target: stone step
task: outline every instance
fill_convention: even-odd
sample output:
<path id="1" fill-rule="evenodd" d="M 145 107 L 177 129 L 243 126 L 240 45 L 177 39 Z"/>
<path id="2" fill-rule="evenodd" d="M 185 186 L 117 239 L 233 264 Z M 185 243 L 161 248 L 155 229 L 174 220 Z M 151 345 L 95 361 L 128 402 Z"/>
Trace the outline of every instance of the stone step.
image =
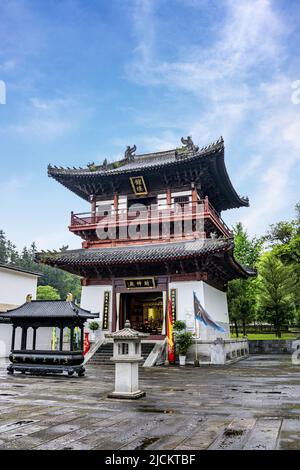
<path id="1" fill-rule="evenodd" d="M 112 357 L 113 353 L 113 344 L 111 343 L 106 343 L 102 345 L 101 346 L 90 360 L 88 364 L 97 365 L 108 364 L 113 365 L 113 362 L 109 359 Z M 145 361 L 146 359 L 152 350 L 155 344 L 156 343 L 142 343 L 141 348 L 141 356 L 142 356 Z"/>

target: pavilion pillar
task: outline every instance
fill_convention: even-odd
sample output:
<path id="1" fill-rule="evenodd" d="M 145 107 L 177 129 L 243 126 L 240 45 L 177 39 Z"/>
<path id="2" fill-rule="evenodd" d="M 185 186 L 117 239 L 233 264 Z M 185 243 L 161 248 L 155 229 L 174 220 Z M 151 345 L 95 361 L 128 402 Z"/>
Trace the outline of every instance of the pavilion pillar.
<path id="1" fill-rule="evenodd" d="M 32 346 L 32 350 L 35 350 L 36 348 L 36 339 L 37 327 L 34 327 L 33 330 L 33 335 Z"/>
<path id="2" fill-rule="evenodd" d="M 73 351 L 74 349 L 74 327 L 71 327 L 70 330 L 70 351 Z"/>
<path id="3" fill-rule="evenodd" d="M 23 326 L 22 328 L 21 345 L 21 350 L 26 350 L 27 336 L 27 331 L 28 327 Z"/>
<path id="4" fill-rule="evenodd" d="M 61 351 L 63 351 L 63 334 L 64 328 L 62 325 L 60 328 L 60 334 L 59 349 Z"/>
<path id="5" fill-rule="evenodd" d="M 13 324 L 12 337 L 11 350 L 14 350 L 15 348 L 15 342 L 16 326 L 14 325 Z"/>

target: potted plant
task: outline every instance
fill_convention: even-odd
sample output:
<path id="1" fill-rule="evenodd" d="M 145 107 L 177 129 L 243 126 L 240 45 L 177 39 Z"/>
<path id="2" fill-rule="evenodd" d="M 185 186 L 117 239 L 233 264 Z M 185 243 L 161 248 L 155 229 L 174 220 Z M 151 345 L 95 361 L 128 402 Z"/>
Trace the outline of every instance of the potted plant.
<path id="1" fill-rule="evenodd" d="M 99 323 L 96 321 L 91 321 L 88 325 L 88 327 L 91 331 L 90 336 L 90 341 L 93 342 L 96 340 L 96 336 L 95 332 L 99 329 Z"/>
<path id="2" fill-rule="evenodd" d="M 193 337 L 191 332 L 188 332 L 183 330 L 181 331 L 175 335 L 175 341 L 176 351 L 178 352 L 179 356 L 179 362 L 180 366 L 185 366 L 186 360 L 186 354 L 189 348 L 193 343 Z"/>
<path id="3" fill-rule="evenodd" d="M 186 330 L 186 324 L 185 322 L 180 320 L 176 320 L 173 325 L 174 334 L 176 335 L 177 333 L 181 331 Z"/>

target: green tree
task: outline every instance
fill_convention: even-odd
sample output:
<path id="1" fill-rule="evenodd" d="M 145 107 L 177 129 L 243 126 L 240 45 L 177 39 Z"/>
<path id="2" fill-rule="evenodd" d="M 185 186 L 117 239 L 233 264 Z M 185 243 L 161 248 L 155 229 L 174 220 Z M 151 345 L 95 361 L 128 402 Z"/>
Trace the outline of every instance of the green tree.
<path id="1" fill-rule="evenodd" d="M 0 263 L 6 264 L 8 260 L 7 245 L 5 234 L 2 229 L 1 231 L 0 229 Z"/>
<path id="2" fill-rule="evenodd" d="M 300 281 L 300 202 L 295 207 L 295 218 L 290 222 L 283 221 L 273 225 L 268 233 L 270 236 L 265 239 L 271 243 L 272 253 L 286 266 L 290 266 L 297 277 L 297 281 L 298 289 L 296 289 L 295 298 L 295 306 L 298 320 L 298 324 L 300 324 L 300 287 L 299 289 Z"/>
<path id="3" fill-rule="evenodd" d="M 47 285 L 43 286 L 38 286 L 37 291 L 37 300 L 60 300 L 60 296 L 57 290 L 51 286 Z"/>
<path id="4" fill-rule="evenodd" d="M 281 329 L 283 325 L 289 324 L 293 321 L 295 313 L 295 295 L 297 282 L 297 278 L 292 266 L 285 265 L 271 252 L 264 254 L 259 264 L 259 275 L 257 284 L 258 294 L 259 315 L 261 319 L 273 324 L 277 336 L 281 338 Z"/>
<path id="5" fill-rule="evenodd" d="M 233 228 L 234 238 L 234 245 L 235 243 L 234 252 L 234 256 L 242 265 L 246 266 L 255 267 L 256 264 L 262 251 L 264 240 L 263 238 L 256 237 L 250 238 L 246 230 L 241 223 L 237 223 Z"/>
<path id="6" fill-rule="evenodd" d="M 270 242 L 272 244 L 283 244 L 290 243 L 288 242 L 292 239 L 294 232 L 294 226 L 293 222 L 281 221 L 271 225 L 270 228 L 265 237 L 265 240 Z"/>
<path id="7" fill-rule="evenodd" d="M 256 308 L 256 298 L 255 283 L 252 277 L 248 279 L 236 279 L 230 282 L 228 288 L 228 301 L 230 320 L 234 322 L 236 335 L 238 336 L 238 326 L 241 322 L 243 330 L 243 334 L 247 335 L 246 326 L 255 318 Z M 238 262 L 245 266 L 255 267 L 261 253 L 263 244 L 263 239 L 255 237 L 251 239 L 241 223 L 238 223 L 233 229 L 235 246 L 234 251 L 234 255 Z"/>

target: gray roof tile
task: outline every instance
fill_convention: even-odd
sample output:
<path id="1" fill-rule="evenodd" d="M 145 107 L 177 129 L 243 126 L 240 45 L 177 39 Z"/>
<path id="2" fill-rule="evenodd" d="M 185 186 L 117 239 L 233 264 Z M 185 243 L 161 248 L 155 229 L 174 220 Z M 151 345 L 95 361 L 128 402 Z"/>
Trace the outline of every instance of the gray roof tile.
<path id="1" fill-rule="evenodd" d="M 78 317 L 86 319 L 95 317 L 95 315 L 90 312 L 79 307 L 73 302 L 58 300 L 54 301 L 40 300 L 36 300 L 34 301 L 28 302 L 15 309 L 11 310 L 5 314 L 0 315 L 3 318 L 18 318 L 22 317 L 39 318 L 69 318 Z"/>

